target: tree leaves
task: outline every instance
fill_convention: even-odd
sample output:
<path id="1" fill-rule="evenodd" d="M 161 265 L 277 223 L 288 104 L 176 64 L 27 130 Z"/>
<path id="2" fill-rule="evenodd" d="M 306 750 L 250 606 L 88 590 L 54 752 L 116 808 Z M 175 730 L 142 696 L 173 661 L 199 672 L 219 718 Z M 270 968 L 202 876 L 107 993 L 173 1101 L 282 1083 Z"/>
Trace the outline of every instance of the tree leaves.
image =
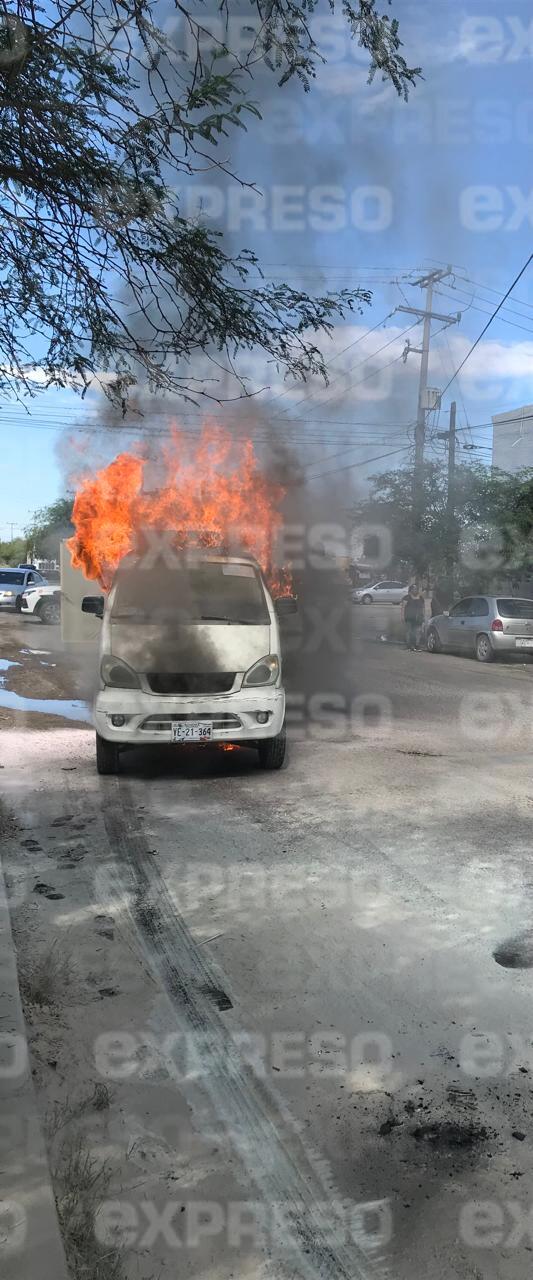
<path id="1" fill-rule="evenodd" d="M 189 361 L 197 354 L 216 359 L 216 375 L 234 371 L 234 352 L 253 348 L 297 379 L 327 372 L 319 348 L 307 333 L 330 332 L 333 321 L 369 300 L 362 290 L 313 297 L 287 286 L 256 284 L 259 264 L 253 252 L 227 253 L 220 234 L 183 215 L 181 188 L 199 172 L 218 170 L 228 182 L 239 182 L 219 144 L 261 114 L 253 96 L 253 71 L 258 60 L 272 67 L 281 84 L 296 74 L 306 90 L 322 57 L 307 25 L 316 0 L 249 0 L 251 10 L 260 16 L 260 28 L 247 56 L 232 54 L 226 40 L 209 40 L 195 12 L 179 4 L 180 36 L 189 39 L 188 55 L 155 26 L 153 0 L 54 0 L 38 9 L 31 0 L 18 0 L 18 18 L 5 18 L 0 46 L 0 178 L 4 194 L 0 216 L 0 385 L 6 394 L 35 394 L 39 387 L 73 385 L 82 393 L 92 377 L 110 399 L 122 406 L 136 379 L 193 400 L 223 398 L 222 388 L 191 378 Z M 404 94 L 417 75 L 401 58 L 397 24 L 376 14 L 375 0 L 343 1 L 341 9 L 352 33 L 368 50 L 371 61 Z M 38 384 L 31 376 L 36 365 L 45 374 Z M 248 383 L 239 379 L 239 394 L 248 395 Z"/>

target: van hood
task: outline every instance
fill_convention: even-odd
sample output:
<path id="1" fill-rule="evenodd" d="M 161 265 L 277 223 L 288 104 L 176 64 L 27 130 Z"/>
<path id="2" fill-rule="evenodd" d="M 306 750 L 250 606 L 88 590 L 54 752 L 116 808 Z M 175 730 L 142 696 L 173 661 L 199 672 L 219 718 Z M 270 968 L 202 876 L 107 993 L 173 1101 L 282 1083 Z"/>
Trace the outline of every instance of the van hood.
<path id="1" fill-rule="evenodd" d="M 152 672 L 175 673 L 245 672 L 257 661 L 271 652 L 271 626 L 267 623 L 249 625 L 217 623 L 195 624 L 141 624 L 121 621 L 114 623 L 110 620 L 111 655 L 122 659 L 140 675 Z"/>

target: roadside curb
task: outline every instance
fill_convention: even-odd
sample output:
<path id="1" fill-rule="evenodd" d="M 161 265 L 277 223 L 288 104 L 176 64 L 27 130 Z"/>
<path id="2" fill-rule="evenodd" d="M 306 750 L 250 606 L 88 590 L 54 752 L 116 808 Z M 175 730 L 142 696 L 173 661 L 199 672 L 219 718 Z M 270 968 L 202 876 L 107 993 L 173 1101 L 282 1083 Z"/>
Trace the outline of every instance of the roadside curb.
<path id="1" fill-rule="evenodd" d="M 26 1031 L 22 1007 L 4 876 L 0 863 L 0 1267 L 3 1280 L 70 1280 L 62 1243 L 51 1179 L 32 1078 Z"/>

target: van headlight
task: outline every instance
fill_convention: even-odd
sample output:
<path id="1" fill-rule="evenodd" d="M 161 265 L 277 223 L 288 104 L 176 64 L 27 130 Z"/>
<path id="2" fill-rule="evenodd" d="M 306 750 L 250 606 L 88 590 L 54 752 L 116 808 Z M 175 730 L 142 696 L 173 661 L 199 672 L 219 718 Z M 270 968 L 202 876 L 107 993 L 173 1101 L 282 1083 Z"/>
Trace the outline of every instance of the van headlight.
<path id="1" fill-rule="evenodd" d="M 278 655 L 268 655 L 255 663 L 247 672 L 243 681 L 243 686 L 261 686 L 274 684 L 279 676 L 280 666 Z"/>
<path id="2" fill-rule="evenodd" d="M 101 678 L 106 686 L 115 688 L 130 689 L 135 689 L 140 688 L 140 682 L 137 673 L 124 661 L 111 655 L 105 655 L 102 659 L 100 669 Z"/>

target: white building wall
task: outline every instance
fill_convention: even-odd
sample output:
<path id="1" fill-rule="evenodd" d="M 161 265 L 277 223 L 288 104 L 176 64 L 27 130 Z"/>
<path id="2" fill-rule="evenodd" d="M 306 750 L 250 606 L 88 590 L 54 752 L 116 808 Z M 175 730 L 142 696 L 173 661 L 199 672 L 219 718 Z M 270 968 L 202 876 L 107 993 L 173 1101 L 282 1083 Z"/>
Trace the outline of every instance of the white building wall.
<path id="1" fill-rule="evenodd" d="M 506 472 L 515 473 L 525 467 L 533 468 L 533 405 L 528 405 L 492 417 L 493 433 L 492 465 Z"/>

